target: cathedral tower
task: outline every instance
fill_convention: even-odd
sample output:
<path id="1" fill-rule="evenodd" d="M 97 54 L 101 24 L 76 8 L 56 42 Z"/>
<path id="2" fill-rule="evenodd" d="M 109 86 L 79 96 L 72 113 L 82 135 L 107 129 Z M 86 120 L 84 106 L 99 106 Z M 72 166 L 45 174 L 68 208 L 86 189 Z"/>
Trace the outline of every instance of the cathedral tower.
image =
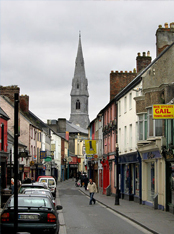
<path id="1" fill-rule="evenodd" d="M 81 41 L 81 36 L 79 33 L 79 41 L 77 55 L 75 63 L 75 67 L 74 76 L 72 82 L 72 87 L 70 97 L 71 95 L 71 108 L 70 121 L 75 124 L 81 127 L 86 129 L 87 128 L 89 124 L 88 107 L 88 100 L 89 96 L 88 89 L 88 82 L 85 73 L 84 61 L 83 57 Z"/>

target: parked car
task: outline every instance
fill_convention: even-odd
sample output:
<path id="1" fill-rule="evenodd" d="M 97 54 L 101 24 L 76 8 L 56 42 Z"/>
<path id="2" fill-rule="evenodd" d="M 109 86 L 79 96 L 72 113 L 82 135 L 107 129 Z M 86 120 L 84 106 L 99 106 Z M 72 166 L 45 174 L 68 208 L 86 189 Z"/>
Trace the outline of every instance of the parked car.
<path id="1" fill-rule="evenodd" d="M 19 188 L 18 193 L 22 193 L 23 190 L 27 188 L 35 188 L 39 189 L 43 188 L 44 189 L 48 189 L 48 187 L 46 183 L 45 183 L 33 182 L 35 183 L 24 184 L 26 183 L 22 184 L 21 185 Z"/>
<path id="2" fill-rule="evenodd" d="M 54 206 L 51 200 L 48 196 L 42 195 L 34 195 L 18 194 L 18 232 L 26 232 L 31 234 L 40 233 L 44 233 L 55 234 L 59 233 L 59 222 L 57 209 L 58 210 L 62 209 L 62 206 Z M 4 207 L 2 211 L 1 218 L 1 227 L 2 233 L 14 234 L 14 196 L 12 195 L 8 200 Z"/>
<path id="3" fill-rule="evenodd" d="M 52 193 L 55 198 L 56 196 L 56 183 L 55 179 L 51 176 L 39 176 L 37 179 L 38 182 L 46 183 L 48 186 L 48 187 Z"/>
<path id="4" fill-rule="evenodd" d="M 55 207 L 55 200 L 50 190 L 48 189 L 42 189 L 30 188 L 26 188 L 28 189 L 24 189 L 22 192 L 22 194 L 27 194 L 28 195 L 32 194 L 39 195 L 45 195 L 50 197 Z"/>

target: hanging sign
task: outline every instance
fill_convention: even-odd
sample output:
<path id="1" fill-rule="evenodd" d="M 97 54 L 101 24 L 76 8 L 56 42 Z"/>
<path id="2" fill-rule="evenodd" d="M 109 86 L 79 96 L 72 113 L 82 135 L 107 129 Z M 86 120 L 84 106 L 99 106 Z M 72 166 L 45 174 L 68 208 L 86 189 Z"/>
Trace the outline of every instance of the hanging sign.
<path id="1" fill-rule="evenodd" d="M 92 154 L 96 154 L 96 140 L 85 140 L 85 144 L 86 154 L 88 155 Z"/>
<path id="2" fill-rule="evenodd" d="M 174 119 L 174 105 L 170 105 L 164 104 L 160 105 L 156 104 L 157 105 L 153 105 L 153 119 Z"/>

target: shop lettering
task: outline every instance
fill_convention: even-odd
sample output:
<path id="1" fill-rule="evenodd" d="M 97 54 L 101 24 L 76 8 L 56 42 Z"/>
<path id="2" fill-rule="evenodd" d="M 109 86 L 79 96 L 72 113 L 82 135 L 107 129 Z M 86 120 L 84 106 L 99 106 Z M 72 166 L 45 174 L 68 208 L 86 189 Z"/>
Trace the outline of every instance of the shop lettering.
<path id="1" fill-rule="evenodd" d="M 168 110 L 170 109 L 155 109 L 155 113 L 158 114 L 162 114 L 160 113 L 164 114 L 168 114 L 172 113 Z"/>

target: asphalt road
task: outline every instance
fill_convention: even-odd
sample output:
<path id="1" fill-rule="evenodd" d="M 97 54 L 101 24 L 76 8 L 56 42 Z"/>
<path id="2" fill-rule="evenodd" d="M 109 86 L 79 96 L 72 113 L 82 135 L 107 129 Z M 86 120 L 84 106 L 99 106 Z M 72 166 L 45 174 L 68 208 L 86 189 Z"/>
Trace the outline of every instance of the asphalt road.
<path id="1" fill-rule="evenodd" d="M 59 202 L 63 207 L 62 213 L 60 215 L 60 224 L 61 222 L 60 234 L 87 234 L 91 233 L 96 234 L 126 234 L 128 233 L 130 234 L 151 233 L 136 224 L 125 218 L 121 216 L 97 202 L 95 205 L 89 205 L 89 197 L 83 194 L 74 186 L 67 181 L 58 184 L 58 196 Z"/>

